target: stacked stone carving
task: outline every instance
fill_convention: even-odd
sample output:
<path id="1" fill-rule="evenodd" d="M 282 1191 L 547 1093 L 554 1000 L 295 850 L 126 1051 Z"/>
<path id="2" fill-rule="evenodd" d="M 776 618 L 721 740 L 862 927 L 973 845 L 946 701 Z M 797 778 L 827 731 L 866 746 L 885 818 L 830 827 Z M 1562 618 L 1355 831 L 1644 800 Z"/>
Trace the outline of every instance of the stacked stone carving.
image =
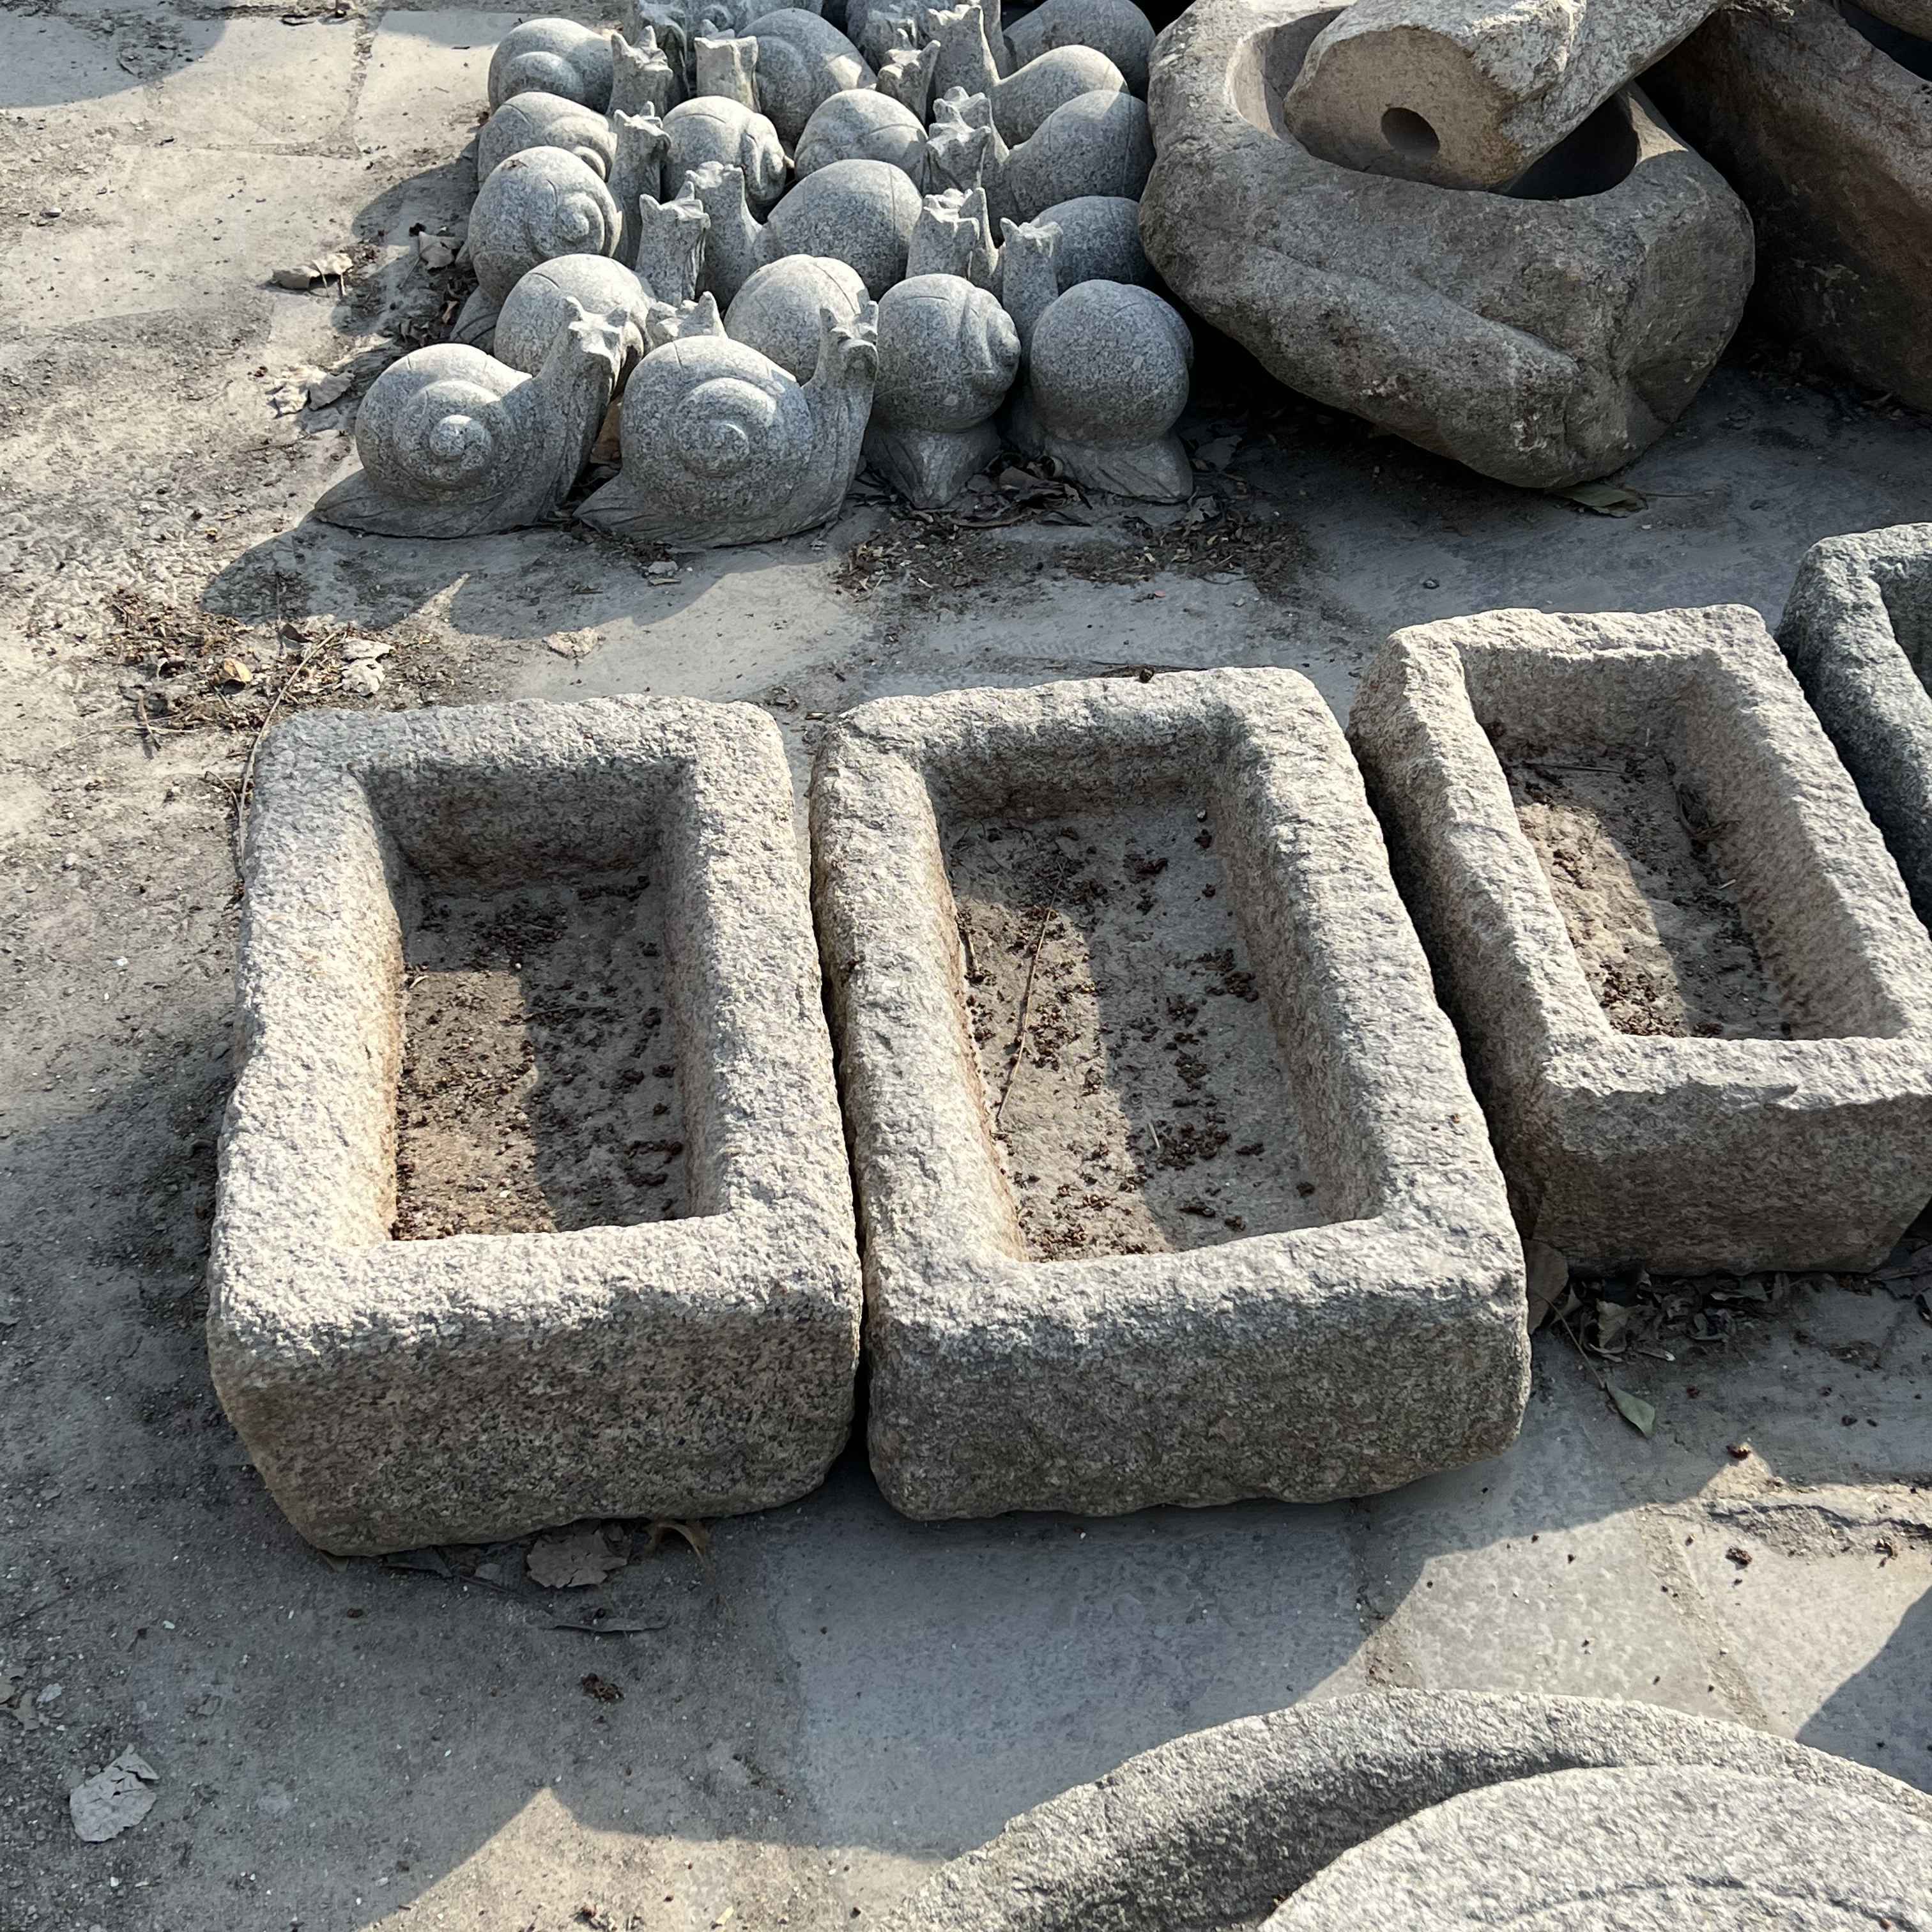
<path id="1" fill-rule="evenodd" d="M 322 500 L 319 516 L 364 531 L 439 537 L 505 530 L 560 514 L 581 478 L 608 406 L 619 398 L 622 473 L 578 506 L 585 521 L 684 545 L 756 542 L 791 534 L 834 516 L 863 460 L 922 508 L 953 498 L 1005 447 L 1055 455 L 1090 487 L 1166 500 L 1191 493 L 1190 469 L 1171 428 L 1186 400 L 1192 345 L 1180 315 L 1150 290 L 1137 200 L 1154 159 L 1143 91 L 1154 32 L 1131 0 L 1048 0 L 1010 44 L 994 0 L 939 8 L 852 4 L 841 28 L 812 9 L 630 0 L 622 32 L 560 19 L 524 22 L 495 49 L 466 254 L 478 281 L 446 344 L 404 357 L 371 392 L 356 435 L 361 468 Z M 1025 278 L 1025 320 L 1007 304 L 997 238 L 1007 221 L 1030 223 L 1029 247 L 1060 243 L 1055 281 Z M 587 349 L 579 312 L 615 335 L 611 353 Z"/>

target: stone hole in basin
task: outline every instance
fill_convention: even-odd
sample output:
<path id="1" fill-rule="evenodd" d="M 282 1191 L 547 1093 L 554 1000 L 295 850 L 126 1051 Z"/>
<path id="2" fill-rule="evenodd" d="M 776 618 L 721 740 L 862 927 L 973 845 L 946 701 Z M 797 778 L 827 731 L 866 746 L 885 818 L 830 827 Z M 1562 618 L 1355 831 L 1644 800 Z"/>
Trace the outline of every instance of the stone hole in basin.
<path id="1" fill-rule="evenodd" d="M 1513 199 L 1551 202 L 1586 198 L 1615 188 L 1628 178 L 1638 158 L 1639 142 L 1627 101 L 1617 96 L 1598 107 L 1567 136 L 1502 191 Z"/>
<path id="2" fill-rule="evenodd" d="M 1441 142 L 1436 130 L 1424 116 L 1412 110 L 1393 106 L 1383 114 L 1380 124 L 1383 138 L 1392 150 L 1407 158 L 1429 160 L 1438 153 Z"/>
<path id="3" fill-rule="evenodd" d="M 406 924 L 402 1060 L 396 1101 L 397 1239 L 551 1232 L 674 1219 L 686 1211 L 685 1148 L 673 1018 L 663 955 L 664 892 L 651 868 L 484 892 L 430 892 Z"/>
<path id="4" fill-rule="evenodd" d="M 940 831 L 960 937 L 968 1032 L 974 1046 L 1001 1166 L 1032 1260 L 1046 1261 L 1184 1251 L 1339 1218 L 1305 1163 L 1300 1126 L 1266 1001 L 1255 980 L 1220 858 L 1214 814 L 1179 798 L 1109 810 L 1078 805 L 1064 814 L 949 818 Z"/>

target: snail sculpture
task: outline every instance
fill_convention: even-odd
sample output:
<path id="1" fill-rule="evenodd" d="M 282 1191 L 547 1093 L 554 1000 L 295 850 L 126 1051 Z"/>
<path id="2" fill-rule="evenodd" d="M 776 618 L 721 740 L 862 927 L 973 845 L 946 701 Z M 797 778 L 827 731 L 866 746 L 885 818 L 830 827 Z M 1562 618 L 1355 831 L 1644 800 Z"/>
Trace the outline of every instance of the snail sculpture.
<path id="1" fill-rule="evenodd" d="M 674 196 L 698 167 L 712 161 L 737 166 L 743 173 L 748 205 L 760 217 L 779 200 L 786 188 L 786 158 L 776 128 L 768 117 L 740 102 L 714 95 L 699 95 L 684 101 L 667 116 L 664 124 L 670 142 L 664 168 L 663 194 Z"/>
<path id="2" fill-rule="evenodd" d="M 588 498 L 577 514 L 586 524 L 646 541 L 706 546 L 770 541 L 812 527 L 836 514 L 856 473 L 872 402 L 877 359 L 875 310 L 869 302 L 856 319 L 839 323 L 828 310 L 822 317 L 820 352 L 811 379 L 802 385 L 759 352 L 728 338 L 704 336 L 670 342 L 648 354 L 634 371 L 620 411 L 621 475 Z"/>
<path id="3" fill-rule="evenodd" d="M 802 382 L 808 380 L 817 364 L 824 312 L 844 323 L 856 320 L 869 300 L 866 286 L 854 269 L 836 259 L 800 254 L 783 257 L 754 272 L 734 297 L 724 319 L 725 331 L 735 339 L 760 352 Z"/>
<path id="4" fill-rule="evenodd" d="M 925 182 L 927 134 L 925 125 L 910 110 L 886 94 L 875 90 L 851 89 L 832 94 L 813 112 L 798 142 L 794 161 L 794 171 L 799 181 L 839 160 L 868 159 L 886 162 L 902 169 L 916 184 Z"/>
<path id="5" fill-rule="evenodd" d="M 998 290 L 998 252 L 992 241 L 983 190 L 976 188 L 968 192 L 951 188 L 926 196 L 908 251 L 907 278 L 936 274 L 960 276 L 982 289 Z"/>
<path id="6" fill-rule="evenodd" d="M 1002 202 L 1015 220 L 1029 220 L 1057 202 L 1090 195 L 1138 200 L 1154 164 L 1154 151 L 1146 106 L 1132 94 L 1114 90 L 1083 93 L 1048 112 L 1029 139 L 1011 148 L 1001 167 L 1000 193 L 988 198 Z"/>
<path id="7" fill-rule="evenodd" d="M 1191 338 L 1180 314 L 1148 288 L 1092 280 L 1058 293 L 1054 261 L 1058 232 L 1044 224 L 1018 225 L 1005 223 L 1000 261 L 1001 302 L 1015 323 L 1024 354 L 1025 381 L 1008 418 L 1012 442 L 1028 456 L 1052 455 L 1082 484 L 1145 501 L 1183 501 L 1193 493 L 1192 465 L 1172 428 L 1187 402 L 1192 352 Z"/>
<path id="8" fill-rule="evenodd" d="M 608 256 L 578 254 L 538 264 L 521 277 L 502 306 L 495 325 L 490 353 L 508 368 L 533 374 L 540 370 L 557 336 L 580 312 L 608 316 L 621 313 L 628 319 L 619 383 L 629 365 L 646 351 L 646 322 L 657 300 L 633 271 Z"/>
<path id="9" fill-rule="evenodd" d="M 616 153 L 616 138 L 608 118 L 577 100 L 543 92 L 526 92 L 512 97 L 493 111 L 478 136 L 476 168 L 479 182 L 513 154 L 538 147 L 555 147 L 571 153 L 608 181 Z"/>
<path id="10" fill-rule="evenodd" d="M 922 32 L 940 47 L 934 84 L 944 92 L 958 86 L 970 94 L 984 94 L 992 104 L 994 124 L 1005 142 L 1016 145 L 1028 141 L 1054 110 L 1089 92 L 1125 92 L 1128 84 L 1120 70 L 1106 55 L 1090 47 L 1074 45 L 1054 46 L 1003 76 L 989 46 L 981 0 L 963 0 L 963 4 L 926 10 L 921 15 Z"/>
<path id="11" fill-rule="evenodd" d="M 893 49 L 878 66 L 876 86 L 878 92 L 906 107 L 923 126 L 928 120 L 938 50 L 937 43 L 928 43 L 917 48 L 908 44 Z"/>
<path id="12" fill-rule="evenodd" d="M 863 445 L 866 460 L 919 508 L 935 508 L 950 501 L 998 454 L 1002 440 L 991 421 L 1018 373 L 1022 350 L 1016 328 L 994 295 L 955 274 L 928 274 L 908 278 L 890 290 L 878 305 L 878 370 L 872 415 Z"/>
<path id="13" fill-rule="evenodd" d="M 470 346 L 448 342 L 416 350 L 388 368 L 371 386 L 358 411 L 355 439 L 362 467 L 328 490 L 316 507 L 318 518 L 344 528 L 378 534 L 442 538 L 495 533 L 528 526 L 555 514 L 583 470 L 614 392 L 632 322 L 625 310 L 595 314 L 575 304 L 536 374 L 526 374 Z"/>
<path id="14" fill-rule="evenodd" d="M 481 296 L 499 306 L 523 274 L 542 262 L 571 254 L 616 254 L 622 230 L 617 202 L 607 183 L 581 160 L 559 148 L 536 147 L 512 155 L 491 172 L 479 190 L 470 218 L 468 248 Z"/>
<path id="15" fill-rule="evenodd" d="M 801 254 L 834 257 L 856 270 L 874 300 L 904 276 L 910 241 L 920 211 L 920 193 L 902 169 L 871 159 L 834 161 L 808 176 L 778 203 L 765 223 L 758 221 L 747 206 L 742 170 L 712 163 L 694 170 L 689 183 L 711 219 L 706 254 L 705 283 L 727 305 L 755 268 L 784 256 Z"/>
<path id="16" fill-rule="evenodd" d="M 1150 58 L 1156 29 L 1134 0 L 1045 0 L 1043 3 L 1016 23 L 1005 34 L 1016 67 L 1024 66 L 1053 50 L 1076 46 L 1096 50 L 1114 62 L 1135 95 L 1145 98 Z"/>
<path id="17" fill-rule="evenodd" d="M 488 103 L 493 110 L 519 94 L 541 91 L 578 102 L 602 113 L 610 106 L 613 81 L 611 51 L 607 35 L 568 20 L 548 17 L 523 22 L 506 34 L 494 50 L 488 76 Z"/>
<path id="18" fill-rule="evenodd" d="M 640 202 L 643 197 L 659 198 L 664 193 L 667 160 L 672 139 L 654 110 L 647 106 L 637 116 L 620 112 L 613 116 L 618 146 L 609 185 L 620 215 L 620 234 L 614 254 L 627 263 L 636 260 L 640 236 Z"/>
<path id="19" fill-rule="evenodd" d="M 788 7 L 765 14 L 750 23 L 745 33 L 757 42 L 756 88 L 759 106 L 775 124 L 788 149 L 794 149 L 813 111 L 833 94 L 846 89 L 874 88 L 876 76 L 853 42 L 817 13 Z"/>

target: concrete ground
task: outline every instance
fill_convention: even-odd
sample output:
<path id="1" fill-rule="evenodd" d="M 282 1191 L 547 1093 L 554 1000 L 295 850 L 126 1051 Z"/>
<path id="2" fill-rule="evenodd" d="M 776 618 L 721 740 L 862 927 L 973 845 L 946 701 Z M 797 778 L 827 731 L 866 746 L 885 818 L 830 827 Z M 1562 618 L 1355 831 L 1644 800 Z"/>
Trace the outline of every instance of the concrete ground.
<path id="1" fill-rule="evenodd" d="M 1298 402 L 1209 353 L 1192 421 L 1216 509 L 976 530 L 908 525 L 867 502 L 816 538 L 646 568 L 647 560 L 564 530 L 435 548 L 350 538 L 303 521 L 349 449 L 342 404 L 277 415 L 271 396 L 362 354 L 442 299 L 411 236 L 460 219 L 488 48 L 511 14 L 58 0 L 0 12 L 0 641 L 6 668 L 0 1159 L 0 1928 L 794 1927 L 869 1917 L 1018 1811 L 1176 1733 L 1298 1700 L 1392 1684 L 1590 1692 L 1728 1714 L 1932 1785 L 1932 1328 L 1882 1282 L 1808 1280 L 1780 1306 L 1616 1370 L 1659 1412 L 1652 1439 L 1622 1421 L 1568 1342 L 1543 1336 L 1524 1439 L 1499 1461 L 1360 1504 L 922 1527 L 892 1516 L 856 1453 L 802 1505 L 712 1528 L 715 1576 L 676 1538 L 588 1594 L 542 1592 L 507 1552 L 493 1587 L 464 1552 L 401 1566 L 323 1559 L 282 1521 L 214 1400 L 199 1333 L 201 1274 L 229 1043 L 232 809 L 266 688 L 337 702 L 344 627 L 392 644 L 377 705 L 651 688 L 767 704 L 803 763 L 825 714 L 872 694 L 1151 667 L 1262 662 L 1305 668 L 1340 710 L 1366 653 L 1392 625 L 1504 604 L 1618 609 L 1738 598 L 1775 616 L 1803 548 L 1819 537 L 1926 515 L 1932 428 L 1738 356 L 1628 479 L 1646 506 L 1621 519 L 1490 484 Z M 159 1774 L 146 1820 L 111 1843 L 76 1838 L 67 1792 L 129 1746 Z M 354 264 L 344 288 L 271 288 L 270 272 L 342 246 Z M 254 682 L 181 700 L 212 651 L 234 650 Z M 589 1598 L 650 1628 L 620 1637 L 560 1628 Z"/>

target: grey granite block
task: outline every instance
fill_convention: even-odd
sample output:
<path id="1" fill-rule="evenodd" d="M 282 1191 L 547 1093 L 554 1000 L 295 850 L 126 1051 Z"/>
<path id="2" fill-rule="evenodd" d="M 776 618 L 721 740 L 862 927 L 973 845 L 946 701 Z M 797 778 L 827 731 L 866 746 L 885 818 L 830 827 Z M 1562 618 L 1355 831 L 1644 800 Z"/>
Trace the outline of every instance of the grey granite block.
<path id="1" fill-rule="evenodd" d="M 1722 607 L 1635 615 L 1497 611 L 1400 632 L 1383 649 L 1357 696 L 1349 734 L 1388 838 L 1392 860 L 1490 1114 L 1522 1227 L 1592 1269 L 1638 1262 L 1670 1272 L 1875 1266 L 1932 1193 L 1932 948 L 1856 790 L 1754 611 Z"/>
<path id="2" fill-rule="evenodd" d="M 812 786 L 816 904 L 866 1244 L 871 1457 L 890 1501 L 922 1518 L 1054 1508 L 1101 1514 L 1258 1495 L 1308 1499 L 1367 1492 L 1501 1450 L 1514 1438 L 1527 1387 L 1522 1254 L 1481 1123 L 1340 734 L 1311 684 L 1286 670 L 1222 671 L 874 703 L 843 718 L 820 748 Z"/>
<path id="3" fill-rule="evenodd" d="M 1900 867 L 1920 919 L 1932 924 L 1932 698 L 1924 680 L 1932 663 L 1932 524 L 1916 524 L 1832 538 L 1817 544 L 1804 557 L 1778 628 L 1778 641 Z"/>
<path id="4" fill-rule="evenodd" d="M 1833 1804 L 1892 1840 L 1932 1828 L 1932 1798 L 1877 1772 L 1744 1727 L 1648 1706 L 1590 1699 L 1406 1691 L 1322 1700 L 1195 1732 L 1139 1755 L 1096 1783 L 1076 1788 L 1016 1819 L 992 1842 L 944 1866 L 885 1923 L 890 1932 L 1198 1932 L 1256 1924 L 1305 1888 L 1318 1898 L 1327 1870 L 1343 1869 L 1357 1848 L 1468 1793 L 1535 1792 L 1562 1778 L 1627 1768 L 1736 1776 L 1802 1787 L 1803 1804 Z M 1352 1923 L 1407 1926 L 1422 1922 L 1370 1913 Z M 1564 1924 L 1624 1922 L 1562 1916 Z M 1511 1876 L 1507 1858 L 1495 1874 L 1500 1883 Z"/>
<path id="5" fill-rule="evenodd" d="M 589 1515 L 715 1516 L 782 1504 L 816 1486 L 849 1430 L 860 1307 L 850 1196 L 784 755 L 775 728 L 750 707 L 628 698 L 433 710 L 382 718 L 320 713 L 281 728 L 264 745 L 250 818 L 239 958 L 237 1075 L 222 1138 L 207 1334 L 217 1390 L 273 1495 L 310 1540 L 344 1554 L 499 1538 Z M 628 1154 L 655 1115 L 682 1118 L 681 1139 L 656 1158 L 682 1160 L 682 1216 L 640 1224 L 662 1195 L 624 1192 L 609 1222 L 556 1232 L 398 1238 L 398 1117 L 410 945 L 437 906 L 508 907 L 516 894 L 580 883 L 593 896 L 614 874 L 656 894 L 656 928 L 641 910 L 608 945 L 609 1003 L 578 1028 L 611 1070 L 585 1095 L 627 1138 L 621 1148 L 565 1145 L 545 1185 L 554 1202 L 583 1160 Z M 508 1101 L 478 1130 L 494 1148 Z"/>

